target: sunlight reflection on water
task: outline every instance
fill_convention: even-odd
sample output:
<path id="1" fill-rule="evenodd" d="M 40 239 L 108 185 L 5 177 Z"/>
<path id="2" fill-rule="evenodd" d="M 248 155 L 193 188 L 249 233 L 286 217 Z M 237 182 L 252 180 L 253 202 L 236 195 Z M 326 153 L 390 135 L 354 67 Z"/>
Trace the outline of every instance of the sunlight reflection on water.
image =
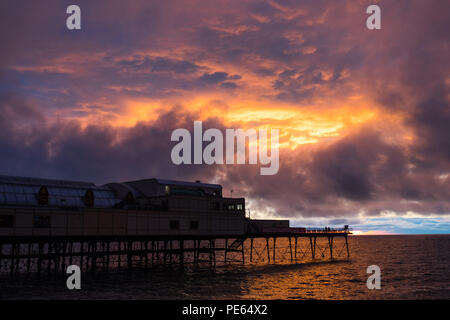
<path id="1" fill-rule="evenodd" d="M 13 283 L 7 278 L 2 277 L 0 297 L 10 299 L 22 298 L 43 299 L 75 298 L 80 299 L 450 299 L 450 274 L 447 269 L 450 262 L 450 235 L 428 236 L 367 236 L 350 238 L 351 261 L 320 262 L 297 264 L 290 264 L 286 254 L 279 257 L 278 264 L 268 264 L 262 261 L 252 265 L 229 265 L 210 270 L 206 268 L 196 270 L 173 268 L 163 271 L 159 270 L 148 272 L 141 271 L 95 276 L 85 275 L 82 280 L 82 291 L 70 291 L 65 288 L 65 277 L 46 279 L 19 279 Z M 382 290 L 368 290 L 366 286 L 366 267 L 373 264 L 380 265 Z"/>

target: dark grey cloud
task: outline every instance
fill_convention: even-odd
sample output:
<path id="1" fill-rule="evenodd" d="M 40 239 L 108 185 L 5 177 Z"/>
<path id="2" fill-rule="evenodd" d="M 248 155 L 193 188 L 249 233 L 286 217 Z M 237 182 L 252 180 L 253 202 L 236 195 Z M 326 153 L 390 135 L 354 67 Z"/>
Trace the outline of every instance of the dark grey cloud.
<path id="1" fill-rule="evenodd" d="M 135 69 L 140 71 L 161 72 L 189 73 L 193 73 L 203 69 L 196 64 L 189 61 L 181 60 L 177 60 L 171 59 L 164 57 L 136 57 L 129 60 L 123 60 L 119 61 L 119 65 Z"/>
<path id="2" fill-rule="evenodd" d="M 177 166 L 172 164 L 170 157 L 171 148 L 175 144 L 170 141 L 171 132 L 178 127 L 192 128 L 195 114 L 178 114 L 172 109 L 160 115 L 154 123 L 139 123 L 128 129 L 119 129 L 106 125 L 90 125 L 83 129 L 79 122 L 65 120 L 48 122 L 40 112 L 39 106 L 34 102 L 26 101 L 20 97 L 8 95 L 0 97 L 0 124 L 2 131 L 0 138 L 0 170 L 2 174 L 24 176 L 85 180 L 100 183 L 133 179 L 140 179 L 144 177 L 164 177 L 178 179 L 196 180 L 201 179 L 207 180 L 213 178 L 215 168 L 206 166 Z M 205 125 L 218 126 L 213 118 L 210 122 L 206 121 Z"/>
<path id="3" fill-rule="evenodd" d="M 240 75 L 230 75 L 226 72 L 220 71 L 217 72 L 211 73 L 205 73 L 200 77 L 198 78 L 199 82 L 212 85 L 221 84 L 222 87 L 231 88 L 235 88 L 237 85 L 234 83 L 229 81 L 238 80 L 242 78 Z"/>

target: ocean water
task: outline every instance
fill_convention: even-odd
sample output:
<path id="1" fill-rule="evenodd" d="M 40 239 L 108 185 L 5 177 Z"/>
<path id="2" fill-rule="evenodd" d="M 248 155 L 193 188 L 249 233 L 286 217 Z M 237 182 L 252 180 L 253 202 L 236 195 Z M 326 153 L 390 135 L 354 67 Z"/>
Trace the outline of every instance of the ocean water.
<path id="1" fill-rule="evenodd" d="M 141 270 L 110 274 L 82 275 L 82 290 L 66 290 L 65 277 L 49 278 L 22 277 L 12 280 L 5 276 L 0 276 L 0 299 L 7 299 L 450 299 L 450 235 L 406 235 L 402 236 L 357 236 L 349 237 L 351 260 L 328 261 L 326 248 L 319 246 L 318 255 L 325 254 L 321 261 L 310 261 L 306 245 L 299 250 L 305 250 L 304 261 L 294 264 L 290 263 L 290 253 L 285 240 L 276 244 L 284 249 L 277 251 L 277 264 L 267 263 L 263 240 L 255 245 L 260 252 L 254 253 L 255 263 L 245 265 L 237 264 L 222 266 L 218 265 L 214 270 L 207 267 L 198 269 L 173 267 L 148 271 Z M 366 285 L 368 275 L 365 271 L 369 265 L 378 265 L 381 269 L 381 290 L 369 290 Z M 345 248 L 338 242 L 335 249 L 335 255 L 346 256 Z M 248 249 L 245 258 L 249 259 Z"/>

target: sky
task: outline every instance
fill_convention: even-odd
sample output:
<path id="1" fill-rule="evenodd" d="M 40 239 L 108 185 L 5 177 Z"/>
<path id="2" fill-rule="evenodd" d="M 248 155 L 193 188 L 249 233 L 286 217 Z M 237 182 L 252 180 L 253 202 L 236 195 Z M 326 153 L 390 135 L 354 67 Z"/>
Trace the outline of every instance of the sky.
<path id="1" fill-rule="evenodd" d="M 253 218 L 288 218 L 294 226 L 341 226 L 348 223 L 359 234 L 450 233 L 450 175 L 449 40 L 450 2 L 437 0 L 341 1 L 321 0 L 161 1 L 135 0 L 131 1 L 49 1 L 4 0 L 0 5 L 0 174 L 91 181 L 98 184 L 156 177 L 170 179 L 221 183 L 225 195 L 244 197 Z M 256 165 L 174 165 L 171 161 L 171 132 L 178 127 L 191 130 L 198 119 L 205 128 L 278 128 L 280 133 L 280 170 L 275 176 L 261 176 Z M 381 30 L 368 30 L 366 8 L 373 3 L 381 7 Z M 68 30 L 66 8 L 75 3 L 81 8 L 81 30 Z"/>

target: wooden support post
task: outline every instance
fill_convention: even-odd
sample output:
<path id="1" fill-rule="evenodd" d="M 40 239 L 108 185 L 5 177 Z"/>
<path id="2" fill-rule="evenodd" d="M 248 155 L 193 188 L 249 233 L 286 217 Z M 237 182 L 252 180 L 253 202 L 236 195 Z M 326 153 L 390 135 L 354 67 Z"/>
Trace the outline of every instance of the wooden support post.
<path id="1" fill-rule="evenodd" d="M 121 254 L 122 248 L 121 250 L 122 245 L 121 247 L 122 242 L 119 239 L 118 244 L 118 248 L 117 267 L 119 272 L 121 268 Z"/>
<path id="2" fill-rule="evenodd" d="M 21 253 L 21 249 L 22 245 L 21 243 L 17 243 L 15 253 L 15 273 L 18 274 L 20 270 L 19 271 L 20 267 Z"/>
<path id="3" fill-rule="evenodd" d="M 155 243 L 153 239 L 152 242 L 152 254 L 151 263 L 153 269 L 154 263 L 155 247 Z"/>
<path id="4" fill-rule="evenodd" d="M 53 265 L 53 274 L 56 274 L 57 272 L 57 268 L 58 268 L 57 264 L 58 258 L 57 259 L 59 247 L 59 243 L 58 243 L 54 241 L 50 240 L 53 244 L 53 253 L 52 257 Z"/>
<path id="5" fill-rule="evenodd" d="M 92 243 L 92 271 L 95 272 L 97 268 L 97 244 L 98 244 L 96 240 Z"/>
<path id="6" fill-rule="evenodd" d="M 196 267 L 198 266 L 200 257 L 200 256 L 201 240 L 196 240 L 197 243 L 196 248 Z"/>
<path id="7" fill-rule="evenodd" d="M 195 265 L 196 267 L 198 266 L 198 262 L 200 257 L 200 247 L 201 243 L 200 240 L 196 240 L 197 243 L 195 251 L 196 251 Z"/>
<path id="8" fill-rule="evenodd" d="M 87 252 L 85 252 L 84 247 L 84 241 L 81 241 L 81 262 L 80 266 L 82 271 L 83 269 L 84 256 L 86 256 L 86 266 L 85 270 L 88 271 L 89 269 L 89 257 L 88 252 L 89 254 L 89 248 L 85 248 L 87 249 Z"/>
<path id="9" fill-rule="evenodd" d="M 349 236 L 345 235 L 345 240 L 347 253 L 347 257 L 350 258 L 349 248 L 348 243 L 348 237 Z"/>
<path id="10" fill-rule="evenodd" d="M 10 274 L 12 277 L 14 273 L 15 257 L 16 243 L 14 242 L 13 241 L 10 256 Z"/>
<path id="11" fill-rule="evenodd" d="M 16 248 L 16 255 L 15 253 L 16 259 L 16 265 L 15 272 L 18 273 L 19 273 L 20 265 L 20 257 L 21 245 L 20 242 Z"/>
<path id="12" fill-rule="evenodd" d="M 156 241 L 156 256 L 159 263 L 161 252 L 161 248 L 160 241 Z"/>
<path id="13" fill-rule="evenodd" d="M 197 240 L 197 261 L 196 266 L 198 266 L 200 254 L 201 244 L 201 240 Z"/>
<path id="14" fill-rule="evenodd" d="M 209 258 L 210 266 L 212 266 L 212 239 L 209 240 L 210 245 L 209 248 Z"/>
<path id="15" fill-rule="evenodd" d="M 128 242 L 127 253 L 127 259 L 128 267 L 128 271 L 130 271 L 132 266 L 132 252 L 133 242 L 129 240 Z"/>
<path id="16" fill-rule="evenodd" d="M 54 242 L 54 267 L 54 273 L 56 274 L 58 270 L 59 266 L 58 267 L 59 257 L 60 244 L 58 242 Z"/>
<path id="17" fill-rule="evenodd" d="M 228 239 L 225 239 L 225 245 L 224 260 L 225 265 L 227 262 L 228 244 Z"/>
<path id="18" fill-rule="evenodd" d="M 39 276 L 41 272 L 42 262 L 42 252 L 43 248 L 42 248 L 43 246 L 41 241 L 39 241 L 38 246 L 38 261 L 37 270 Z"/>
<path id="19" fill-rule="evenodd" d="M 167 251 L 167 240 L 164 240 L 164 251 L 163 253 L 164 265 L 166 265 Z"/>
<path id="20" fill-rule="evenodd" d="M 143 256 L 144 248 L 143 250 L 144 245 L 143 247 L 143 241 L 139 241 L 139 266 L 142 266 Z"/>
<path id="21" fill-rule="evenodd" d="M 253 259 L 253 243 L 254 239 L 252 238 L 251 237 L 250 244 L 250 262 L 254 261 L 253 260 L 252 257 Z"/>
<path id="22" fill-rule="evenodd" d="M 149 255 L 148 245 L 149 241 L 147 239 L 145 242 L 145 268 L 147 271 L 148 267 L 148 253 Z"/>
<path id="23" fill-rule="evenodd" d="M 63 242 L 62 259 L 62 271 L 61 269 L 62 274 L 65 274 L 66 263 L 67 247 L 67 242 L 65 239 Z"/>
<path id="24" fill-rule="evenodd" d="M 69 256 L 70 254 L 69 259 L 69 264 L 72 265 L 73 263 L 73 241 L 70 241 L 70 245 Z"/>
<path id="25" fill-rule="evenodd" d="M 315 235 L 314 239 L 313 244 L 314 242 L 314 259 L 316 255 L 316 246 L 317 238 Z"/>
<path id="26" fill-rule="evenodd" d="M 195 266 L 196 262 L 196 249 L 197 251 L 196 246 L 196 242 L 198 241 L 194 240 L 193 241 L 193 263 Z"/>
<path id="27" fill-rule="evenodd" d="M 292 248 L 291 237 L 289 237 L 289 244 L 290 250 L 290 254 L 291 264 L 293 261 L 293 257 Z"/>
<path id="28" fill-rule="evenodd" d="M 57 242 L 56 241 L 55 256 L 55 267 L 54 265 L 55 274 L 57 274 L 59 270 L 61 262 L 62 244 L 63 243 Z"/>
<path id="29" fill-rule="evenodd" d="M 328 239 L 330 254 L 330 258 L 332 261 L 333 257 L 333 242 L 334 238 L 333 236 L 329 236 Z"/>
<path id="30" fill-rule="evenodd" d="M 86 269 L 85 269 L 87 273 L 89 270 L 89 268 L 90 264 L 89 266 L 90 252 L 90 246 L 89 242 L 84 243 L 86 244 L 85 250 L 86 264 Z"/>
<path id="31" fill-rule="evenodd" d="M 32 249 L 32 245 L 31 241 L 28 245 L 28 252 L 27 263 L 27 267 L 26 271 L 28 275 L 30 272 L 31 255 Z"/>
<path id="32" fill-rule="evenodd" d="M 47 259 L 47 274 L 49 275 L 51 272 L 51 255 L 52 243 L 50 242 L 48 242 Z"/>
<path id="33" fill-rule="evenodd" d="M 267 251 L 268 263 L 270 263 L 270 247 L 269 238 L 266 238 L 266 245 Z"/>
<path id="34" fill-rule="evenodd" d="M 215 239 L 213 239 L 213 263 L 215 269 L 216 266 L 216 254 L 215 243 Z"/>
<path id="35" fill-rule="evenodd" d="M 110 269 L 110 240 L 107 240 L 107 249 L 106 247 L 107 252 L 106 255 L 107 253 L 106 269 L 108 273 Z"/>
<path id="36" fill-rule="evenodd" d="M 274 237 L 273 240 L 273 261 L 275 264 L 276 257 L 275 259 L 276 247 L 276 237 Z"/>
<path id="37" fill-rule="evenodd" d="M 3 248 L 3 244 L 4 243 L 0 242 L 0 274 L 1 272 L 2 268 L 2 264 Z"/>
<path id="38" fill-rule="evenodd" d="M 295 237 L 295 238 L 294 242 L 295 240 L 294 251 L 294 256 L 296 260 L 297 258 L 297 247 L 298 237 Z"/>
<path id="39" fill-rule="evenodd" d="M 179 244 L 180 256 L 180 265 L 183 266 L 184 264 L 184 240 L 180 240 Z"/>
<path id="40" fill-rule="evenodd" d="M 245 256 L 244 247 L 244 243 L 245 239 L 241 239 L 241 245 L 242 261 L 243 266 L 245 263 Z"/>

